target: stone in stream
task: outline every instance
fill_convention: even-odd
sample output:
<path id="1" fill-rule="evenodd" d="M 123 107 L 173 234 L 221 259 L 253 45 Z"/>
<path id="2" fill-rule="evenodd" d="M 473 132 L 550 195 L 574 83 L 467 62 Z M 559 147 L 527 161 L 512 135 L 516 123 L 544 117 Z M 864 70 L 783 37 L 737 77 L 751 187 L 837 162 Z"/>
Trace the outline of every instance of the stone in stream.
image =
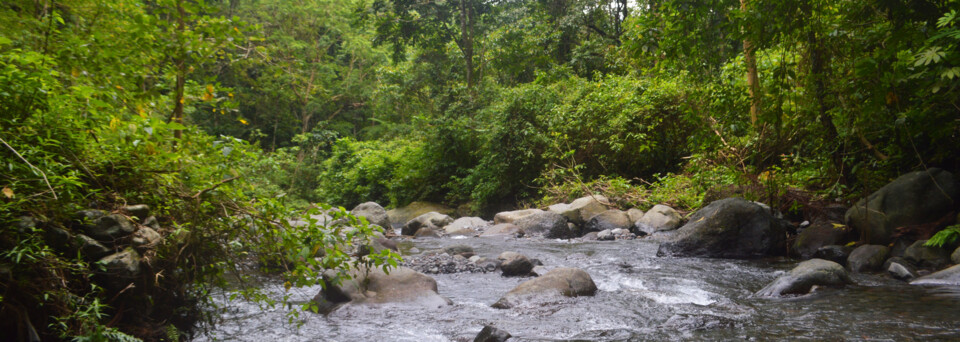
<path id="1" fill-rule="evenodd" d="M 644 211 L 641 210 L 636 208 L 631 208 L 626 211 L 630 221 L 634 223 L 638 221 L 645 215 Z"/>
<path id="2" fill-rule="evenodd" d="M 593 217 L 609 209 L 603 204 L 610 202 L 605 196 L 599 195 L 592 195 L 579 198 L 573 201 L 569 204 L 561 203 L 552 205 L 548 207 L 548 211 L 559 214 L 565 217 L 571 222 L 578 225 L 584 224 Z"/>
<path id="3" fill-rule="evenodd" d="M 509 333 L 503 330 L 494 327 L 490 325 L 485 325 L 478 335 L 475 337 L 474 342 L 502 342 L 506 341 L 512 337 Z"/>
<path id="4" fill-rule="evenodd" d="M 336 272 L 330 271 L 324 273 L 324 278 L 328 285 L 313 298 L 321 313 L 326 314 L 331 312 L 343 304 L 374 305 L 388 303 L 402 303 L 425 308 L 439 308 L 453 303 L 449 299 L 439 295 L 436 281 L 430 277 L 406 267 L 393 268 L 388 275 L 378 268 L 364 269 L 353 269 L 347 272 L 351 276 L 349 280 L 344 280 L 338 285 L 332 281 L 336 276 Z"/>
<path id="5" fill-rule="evenodd" d="M 521 218 L 535 214 L 542 213 L 544 210 L 536 209 L 523 209 L 521 210 L 509 211 L 497 213 L 494 217 L 494 224 L 513 223 Z"/>
<path id="6" fill-rule="evenodd" d="M 491 226 L 484 231 L 480 236 L 481 237 L 509 236 L 515 236 L 520 232 L 520 228 L 514 224 L 508 223 L 503 224 L 499 224 Z"/>
<path id="7" fill-rule="evenodd" d="M 872 272 L 879 271 L 889 254 L 889 247 L 878 245 L 864 245 L 859 247 L 858 247 L 851 252 L 847 260 L 847 268 L 852 272 L 860 273 L 863 272 Z"/>
<path id="8" fill-rule="evenodd" d="M 441 214 L 450 215 L 454 213 L 454 209 L 443 205 L 429 202 L 412 202 L 409 205 L 387 211 L 389 221 L 393 224 L 402 225 L 423 214 L 431 212 L 436 212 Z"/>
<path id="9" fill-rule="evenodd" d="M 677 230 L 672 237 L 660 245 L 656 255 L 660 256 L 705 257 L 714 258 L 753 258 L 785 254 L 786 231 L 781 220 L 774 218 L 769 211 L 754 203 L 738 198 L 729 198 L 714 202 L 693 214 L 687 224 Z M 652 214 L 648 212 L 644 217 Z"/>
<path id="10" fill-rule="evenodd" d="M 414 235 L 423 228 L 430 228 L 434 230 L 442 230 L 442 228 L 454 221 L 450 216 L 438 213 L 439 212 L 430 212 L 421 215 L 407 222 L 403 227 L 401 231 L 402 235 Z"/>
<path id="11" fill-rule="evenodd" d="M 378 204 L 374 202 L 366 202 L 356 206 L 356 207 L 351 210 L 351 214 L 360 217 L 366 218 L 369 223 L 388 230 L 392 229 L 391 223 L 386 210 Z"/>
<path id="12" fill-rule="evenodd" d="M 918 273 L 913 265 L 908 261 L 899 257 L 894 257 L 887 260 L 884 264 L 883 269 L 894 278 L 900 280 L 909 281 L 918 277 Z"/>
<path id="13" fill-rule="evenodd" d="M 955 265 L 945 269 L 916 279 L 910 282 L 911 285 L 945 285 L 960 286 L 960 265 Z"/>
<path id="14" fill-rule="evenodd" d="M 536 213 L 522 217 L 513 222 L 517 226 L 526 237 L 535 236 L 540 236 L 548 238 L 565 239 L 576 237 L 577 233 L 575 229 L 571 229 L 567 222 L 566 218 L 556 213 L 541 211 Z"/>
<path id="15" fill-rule="evenodd" d="M 414 238 L 438 238 L 442 237 L 442 232 L 438 229 L 427 227 L 421 228 L 414 234 Z"/>
<path id="16" fill-rule="evenodd" d="M 508 309 L 526 303 L 537 302 L 553 299 L 560 296 L 572 297 L 581 296 L 592 296 L 597 292 L 597 287 L 588 273 L 578 268 L 556 268 L 539 277 L 523 282 L 499 299 L 492 307 L 500 309 Z"/>
<path id="17" fill-rule="evenodd" d="M 909 246 L 905 251 L 903 257 L 917 266 L 921 268 L 934 270 L 942 268 L 951 262 L 949 253 L 941 247 L 925 246 L 924 245 L 928 240 L 918 240 Z"/>
<path id="18" fill-rule="evenodd" d="M 956 264 L 960 264 L 960 247 L 957 247 L 951 255 L 951 259 L 952 263 Z"/>
<path id="19" fill-rule="evenodd" d="M 455 255 L 460 255 L 466 258 L 470 258 L 475 255 L 474 249 L 470 246 L 466 245 L 454 245 L 443 248 L 443 252 L 448 254 L 452 256 Z"/>
<path id="20" fill-rule="evenodd" d="M 791 255 L 806 259 L 813 258 L 815 253 L 822 247 L 832 245 L 841 245 L 852 237 L 851 235 L 852 229 L 845 225 L 834 222 L 823 220 L 815 221 L 815 222 L 798 234 L 794 243 L 791 249 Z"/>
<path id="21" fill-rule="evenodd" d="M 582 232 L 580 233 L 618 229 L 630 229 L 633 225 L 625 211 L 614 209 L 610 209 L 594 216 L 587 221 Z"/>
<path id="22" fill-rule="evenodd" d="M 497 259 L 499 262 L 503 277 L 504 276 L 529 276 L 534 267 L 534 263 L 525 256 L 518 253 L 508 251 L 500 254 Z"/>
<path id="23" fill-rule="evenodd" d="M 668 231 L 676 229 L 679 225 L 682 219 L 679 213 L 667 206 L 658 204 L 653 207 L 638 220 L 634 224 L 638 232 L 649 235 L 659 231 Z"/>
<path id="24" fill-rule="evenodd" d="M 858 202 L 846 212 L 845 221 L 856 231 L 861 233 L 867 243 L 885 245 L 891 243 L 896 228 L 918 225 L 938 220 L 948 214 L 954 207 L 955 200 L 960 199 L 960 185 L 952 173 L 936 168 L 931 168 L 925 171 L 918 171 L 905 174 Z"/>
<path id="25" fill-rule="evenodd" d="M 489 226 L 488 222 L 479 217 L 462 217 L 455 220 L 451 223 L 445 226 L 444 229 L 447 235 L 472 235 L 467 232 L 471 232 L 474 234 L 479 230 L 481 230 Z"/>
<path id="26" fill-rule="evenodd" d="M 847 264 L 847 259 L 849 255 L 854 249 L 853 247 L 844 246 L 838 245 L 828 245 L 819 248 L 811 257 L 833 261 L 843 265 Z"/>
<path id="27" fill-rule="evenodd" d="M 779 297 L 787 295 L 801 295 L 809 293 L 814 286 L 840 286 L 852 283 L 851 278 L 843 266 L 835 262 L 821 259 L 810 259 L 799 264 L 788 273 L 780 277 L 756 293 L 755 295 L 761 297 Z"/>

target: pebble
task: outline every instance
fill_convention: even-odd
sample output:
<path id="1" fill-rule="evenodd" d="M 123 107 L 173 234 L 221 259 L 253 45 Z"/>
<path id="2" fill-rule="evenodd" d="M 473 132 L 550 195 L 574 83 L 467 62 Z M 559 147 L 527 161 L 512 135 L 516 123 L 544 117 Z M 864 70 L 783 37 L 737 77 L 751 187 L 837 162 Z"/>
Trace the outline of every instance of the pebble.
<path id="1" fill-rule="evenodd" d="M 405 256 L 401 265 L 426 274 L 441 274 L 464 273 L 484 273 L 493 271 L 476 264 L 460 255 L 452 256 L 445 253 L 437 253 L 437 254 Z"/>

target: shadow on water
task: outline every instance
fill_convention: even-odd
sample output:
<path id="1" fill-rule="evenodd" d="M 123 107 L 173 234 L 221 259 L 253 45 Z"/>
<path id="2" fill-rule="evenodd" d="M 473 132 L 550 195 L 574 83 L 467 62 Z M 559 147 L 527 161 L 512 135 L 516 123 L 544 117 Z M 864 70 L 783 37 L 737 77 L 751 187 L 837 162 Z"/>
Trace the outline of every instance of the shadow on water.
<path id="1" fill-rule="evenodd" d="M 401 251 L 408 255 L 456 244 L 471 245 L 480 256 L 493 257 L 504 251 L 516 251 L 542 261 L 546 268 L 561 267 L 580 267 L 592 276 L 599 289 L 595 297 L 566 298 L 503 310 L 490 307 L 500 296 L 528 278 L 503 278 L 497 273 L 467 273 L 434 275 L 441 294 L 453 300 L 454 305 L 437 309 L 410 308 L 399 305 L 369 306 L 346 306 L 327 316 L 305 313 L 301 315 L 302 326 L 288 323 L 286 308 L 264 309 L 245 301 L 227 301 L 219 296 L 216 300 L 226 308 L 221 321 L 208 335 L 201 335 L 195 340 L 268 341 L 471 341 L 483 325 L 491 324 L 511 333 L 514 341 L 619 341 L 652 340 L 660 341 L 709 340 L 858 340 L 885 341 L 924 340 L 960 340 L 960 289 L 947 287 L 917 287 L 879 276 L 855 275 L 856 286 L 822 291 L 801 298 L 785 299 L 752 298 L 753 293 L 795 265 L 795 261 L 779 259 L 753 261 L 656 257 L 657 243 L 643 240 L 604 242 L 573 242 L 553 240 L 471 238 L 467 239 L 431 239 L 401 244 Z M 293 289 L 289 294 L 297 301 L 310 300 L 320 287 Z M 279 298 L 285 293 L 278 283 L 264 287 Z"/>

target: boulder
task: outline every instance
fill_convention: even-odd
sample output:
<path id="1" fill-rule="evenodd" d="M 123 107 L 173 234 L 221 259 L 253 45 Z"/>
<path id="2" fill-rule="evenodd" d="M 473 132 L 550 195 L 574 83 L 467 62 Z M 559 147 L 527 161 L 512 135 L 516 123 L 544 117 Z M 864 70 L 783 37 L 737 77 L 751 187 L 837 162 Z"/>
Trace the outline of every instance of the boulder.
<path id="1" fill-rule="evenodd" d="M 596 234 L 596 240 L 601 241 L 611 241 L 616 239 L 616 237 L 610 229 L 609 229 L 598 232 L 590 232 Z"/>
<path id="2" fill-rule="evenodd" d="M 855 249 L 852 247 L 837 245 L 828 245 L 820 248 L 814 253 L 812 257 L 836 262 L 842 265 L 846 265 L 849 254 Z"/>
<path id="3" fill-rule="evenodd" d="M 641 210 L 636 208 L 631 208 L 626 211 L 627 214 L 630 220 L 630 222 L 634 223 L 638 221 L 645 215 L 644 211 Z"/>
<path id="4" fill-rule="evenodd" d="M 594 216 L 588 220 L 584 227 L 584 232 L 588 232 L 595 231 L 599 232 L 604 230 L 623 229 L 630 229 L 633 225 L 633 224 L 626 212 L 615 209 L 610 209 Z"/>
<path id="5" fill-rule="evenodd" d="M 491 226 L 484 231 L 480 236 L 481 237 L 506 236 L 516 236 L 520 232 L 520 228 L 514 224 L 508 223 L 503 224 L 499 224 Z"/>
<path id="6" fill-rule="evenodd" d="M 785 231 L 784 224 L 759 205 L 739 198 L 729 198 L 714 202 L 698 211 L 691 217 L 688 223 L 676 231 L 673 236 L 659 246 L 657 256 L 709 257 L 714 258 L 752 258 L 784 254 L 785 248 Z M 649 211 L 644 217 L 650 216 Z"/>
<path id="7" fill-rule="evenodd" d="M 133 222 L 125 216 L 117 214 L 111 214 L 98 218 L 95 225 L 87 225 L 85 231 L 87 235 L 99 241 L 112 244 L 121 239 L 135 232 L 136 228 Z"/>
<path id="8" fill-rule="evenodd" d="M 957 247 L 951 255 L 951 260 L 953 264 L 960 264 L 960 247 Z"/>
<path id="9" fill-rule="evenodd" d="M 454 245 L 443 248 L 443 252 L 448 254 L 452 256 L 455 255 L 460 255 L 466 258 L 469 258 L 475 255 L 474 249 L 470 246 L 466 245 Z"/>
<path id="10" fill-rule="evenodd" d="M 112 250 L 108 248 L 94 239 L 82 234 L 76 234 L 74 238 L 79 251 L 83 258 L 88 261 L 93 261 L 101 259 L 106 256 L 111 254 Z"/>
<path id="11" fill-rule="evenodd" d="M 590 218 L 609 209 L 602 203 L 608 203 L 609 201 L 605 196 L 599 195 L 580 197 L 569 204 L 556 204 L 549 207 L 548 210 L 559 214 L 567 218 L 569 221 L 579 225 L 586 223 Z"/>
<path id="12" fill-rule="evenodd" d="M 945 269 L 919 278 L 909 283 L 912 285 L 943 285 L 960 286 L 960 265 L 956 265 Z"/>
<path id="13" fill-rule="evenodd" d="M 476 230 L 467 228 L 468 229 L 463 229 L 453 230 L 445 229 L 445 235 L 452 237 L 462 236 L 465 237 L 471 237 L 478 236 L 478 232 Z"/>
<path id="14" fill-rule="evenodd" d="M 509 333 L 503 330 L 494 327 L 490 325 L 485 325 L 478 335 L 475 337 L 474 342 L 502 342 L 506 341 L 512 337 Z"/>
<path id="15" fill-rule="evenodd" d="M 428 212 L 417 217 L 407 222 L 403 227 L 401 231 L 402 235 L 415 235 L 416 232 L 425 227 L 437 230 L 441 229 L 454 221 L 450 216 L 435 212 Z"/>
<path id="16" fill-rule="evenodd" d="M 438 238 L 442 237 L 442 232 L 437 229 L 429 227 L 425 227 L 420 229 L 414 234 L 413 233 L 414 238 Z"/>
<path id="17" fill-rule="evenodd" d="M 131 216 L 136 217 L 140 222 L 144 222 L 145 219 L 150 216 L 150 207 L 145 204 L 125 206 L 121 209 L 127 213 Z"/>
<path id="18" fill-rule="evenodd" d="M 475 256 L 470 258 L 470 262 L 478 266 L 487 272 L 492 272 L 499 268 L 500 264 L 498 260 L 483 257 Z"/>
<path id="19" fill-rule="evenodd" d="M 499 255 L 497 259 L 499 263 L 503 276 L 528 276 L 535 266 L 526 256 L 513 252 L 504 252 Z"/>
<path id="20" fill-rule="evenodd" d="M 430 212 L 436 212 L 441 214 L 450 215 L 454 213 L 454 209 L 440 204 L 425 202 L 412 202 L 409 205 L 387 211 L 388 219 L 391 222 L 397 224 L 403 224 L 423 214 Z"/>
<path id="21" fill-rule="evenodd" d="M 960 185 L 951 173 L 937 168 L 932 168 L 926 171 L 911 172 L 902 176 L 861 200 L 847 211 L 845 217 L 847 224 L 862 235 L 867 243 L 885 245 L 892 242 L 895 228 L 922 224 L 937 220 L 949 213 L 954 207 L 955 199 L 960 198 Z"/>
<path id="22" fill-rule="evenodd" d="M 148 217 L 142 221 L 142 225 L 149 227 L 159 232 L 160 228 L 159 222 L 155 216 L 150 216 Z"/>
<path id="23" fill-rule="evenodd" d="M 851 278 L 843 266 L 835 262 L 821 259 L 810 259 L 799 264 L 788 273 L 780 277 L 756 293 L 756 296 L 763 297 L 779 297 L 787 295 L 801 295 L 809 293 L 814 286 L 841 286 L 852 283 Z"/>
<path id="24" fill-rule="evenodd" d="M 879 271 L 887 258 L 889 254 L 889 247 L 878 245 L 862 245 L 853 250 L 850 254 L 847 260 L 847 268 L 853 272 L 870 272 Z"/>
<path id="25" fill-rule="evenodd" d="M 919 240 L 910 245 L 905 251 L 903 257 L 918 267 L 926 269 L 939 269 L 950 263 L 950 257 L 949 252 L 940 247 L 924 246 L 927 240 Z"/>
<path id="26" fill-rule="evenodd" d="M 389 217 L 386 210 L 381 206 L 374 202 L 366 202 L 356 206 L 356 207 L 351 210 L 351 214 L 358 217 L 365 217 L 369 223 L 379 226 L 385 229 L 391 230 L 392 228 Z"/>
<path id="27" fill-rule="evenodd" d="M 682 219 L 681 215 L 673 209 L 664 205 L 656 205 L 641 217 L 635 224 L 637 231 L 648 235 L 660 231 L 667 231 L 676 229 L 679 225 Z"/>
<path id="28" fill-rule="evenodd" d="M 106 285 L 116 288 L 120 288 L 126 286 L 132 280 L 139 276 L 141 271 L 140 265 L 141 261 L 140 255 L 132 248 L 128 248 L 123 251 L 102 258 L 97 262 L 104 266 L 105 276 Z"/>
<path id="29" fill-rule="evenodd" d="M 459 231 L 465 231 L 467 230 L 475 232 L 490 225 L 488 222 L 479 217 L 462 217 L 455 220 L 449 224 L 444 227 L 446 233 L 451 235 Z"/>
<path id="30" fill-rule="evenodd" d="M 44 228 L 44 241 L 55 250 L 63 252 L 69 251 L 73 245 L 72 243 L 75 239 L 71 233 L 64 229 L 52 226 L 48 226 Z"/>
<path id="31" fill-rule="evenodd" d="M 817 221 L 802 231 L 796 238 L 791 249 L 791 255 L 806 259 L 812 258 L 815 253 L 822 247 L 830 245 L 841 245 L 849 239 L 852 231 L 849 227 L 838 223 L 826 221 Z"/>
<path id="32" fill-rule="evenodd" d="M 159 244 L 163 237 L 157 232 L 151 228 L 147 227 L 142 227 L 132 235 L 131 242 L 132 245 L 139 250 L 149 249 L 155 247 Z"/>
<path id="33" fill-rule="evenodd" d="M 548 238 L 558 238 L 563 239 L 577 237 L 577 232 L 568 226 L 566 218 L 556 213 L 545 211 L 540 211 L 535 213 L 522 217 L 513 222 L 518 227 L 525 236 L 542 236 Z"/>
<path id="34" fill-rule="evenodd" d="M 498 300 L 492 307 L 500 309 L 507 309 L 526 302 L 547 299 L 558 296 L 574 297 L 579 296 L 592 296 L 597 292 L 597 287 L 588 273 L 580 269 L 574 268 L 556 268 L 541 276 L 521 283 Z"/>
<path id="35" fill-rule="evenodd" d="M 543 210 L 537 209 L 523 209 L 521 210 L 509 211 L 497 213 L 494 217 L 494 224 L 513 223 L 517 220 L 524 217 L 535 214 L 544 212 Z"/>
<path id="36" fill-rule="evenodd" d="M 892 257 L 884 263 L 883 269 L 894 278 L 900 280 L 909 281 L 918 277 L 918 273 L 914 266 L 908 261 L 899 257 Z"/>
<path id="37" fill-rule="evenodd" d="M 439 295 L 436 281 L 428 276 L 405 267 L 392 268 L 388 275 L 378 268 L 364 269 L 353 269 L 346 272 L 351 278 L 341 281 L 339 285 L 334 281 L 337 272 L 329 271 L 324 273 L 324 279 L 327 286 L 316 295 L 312 300 L 318 304 L 320 312 L 326 314 L 331 312 L 341 305 L 347 303 L 365 305 L 371 305 L 389 303 L 403 303 L 428 308 L 437 308 L 453 304 L 450 300 Z"/>
<path id="38" fill-rule="evenodd" d="M 74 215 L 74 221 L 80 226 L 85 228 L 88 226 L 96 226 L 96 220 L 108 214 L 106 211 L 95 209 L 88 209 L 86 210 L 81 210 L 77 211 Z"/>

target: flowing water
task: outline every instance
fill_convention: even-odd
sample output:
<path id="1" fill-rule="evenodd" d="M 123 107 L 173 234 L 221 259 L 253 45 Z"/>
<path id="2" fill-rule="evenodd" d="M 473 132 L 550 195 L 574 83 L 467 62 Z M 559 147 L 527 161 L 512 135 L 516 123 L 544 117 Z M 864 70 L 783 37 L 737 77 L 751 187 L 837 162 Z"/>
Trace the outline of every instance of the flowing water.
<path id="1" fill-rule="evenodd" d="M 226 308 L 220 323 L 195 341 L 471 341 L 484 325 L 491 324 L 514 335 L 511 341 L 758 340 L 866 340 L 873 341 L 960 340 L 960 288 L 914 286 L 877 275 L 853 275 L 857 285 L 819 291 L 811 295 L 789 299 L 753 298 L 752 294 L 797 264 L 787 259 L 762 260 L 732 260 L 656 257 L 657 242 L 641 240 L 594 242 L 524 239 L 471 238 L 415 240 L 401 244 L 401 252 L 428 251 L 456 244 L 471 245 L 479 256 L 494 257 L 504 251 L 514 251 L 541 260 L 546 267 L 577 267 L 589 272 L 599 289 L 595 297 L 564 298 L 544 304 L 501 310 L 490 307 L 499 297 L 527 278 L 505 278 L 496 273 L 467 273 L 436 275 L 440 294 L 451 299 L 455 305 L 434 309 L 396 305 L 343 307 L 327 316 L 302 312 L 299 325 L 289 323 L 287 308 L 264 309 L 254 303 L 215 299 Z M 309 301 L 320 287 L 290 290 L 295 301 Z M 264 286 L 279 298 L 285 293 L 279 284 Z"/>

